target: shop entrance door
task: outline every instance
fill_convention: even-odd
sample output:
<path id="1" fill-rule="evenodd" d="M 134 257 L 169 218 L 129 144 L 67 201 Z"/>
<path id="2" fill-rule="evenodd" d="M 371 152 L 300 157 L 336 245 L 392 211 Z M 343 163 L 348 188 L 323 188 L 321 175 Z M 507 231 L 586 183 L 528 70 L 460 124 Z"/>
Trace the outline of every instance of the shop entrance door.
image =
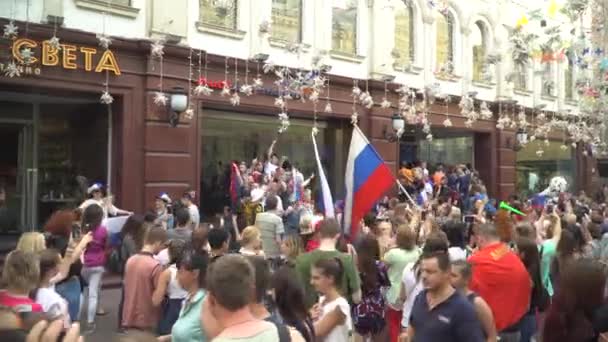
<path id="1" fill-rule="evenodd" d="M 0 119 L 0 233 L 19 233 L 36 229 L 38 180 L 38 173 L 36 168 L 34 126 L 33 121 L 21 120 L 7 120 Z"/>

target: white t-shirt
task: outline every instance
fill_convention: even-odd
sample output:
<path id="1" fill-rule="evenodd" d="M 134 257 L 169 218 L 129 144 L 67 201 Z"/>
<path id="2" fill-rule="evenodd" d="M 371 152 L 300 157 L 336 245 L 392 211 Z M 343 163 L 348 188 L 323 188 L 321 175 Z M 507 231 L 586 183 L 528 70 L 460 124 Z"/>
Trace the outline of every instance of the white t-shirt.
<path id="1" fill-rule="evenodd" d="M 192 226 L 193 224 L 193 229 L 196 229 L 198 226 L 200 222 L 200 215 L 198 207 L 194 204 L 190 204 L 190 207 L 189 205 L 188 209 L 190 216 Z"/>
<path id="2" fill-rule="evenodd" d="M 352 324 L 351 313 L 350 307 L 348 302 L 344 297 L 340 297 L 330 302 L 323 304 L 325 298 L 323 296 L 319 298 L 319 302 L 322 306 L 321 311 L 321 319 L 331 312 L 337 308 L 346 316 L 344 324 L 334 327 L 326 336 L 322 341 L 329 342 L 349 342 L 351 339 Z"/>
<path id="3" fill-rule="evenodd" d="M 459 260 L 465 260 L 467 259 L 466 250 L 463 249 L 459 247 L 450 247 L 448 250 L 449 257 L 451 262 L 453 262 Z"/>
<path id="4" fill-rule="evenodd" d="M 265 165 L 264 169 L 265 173 L 266 176 L 271 177 L 273 173 L 277 171 L 278 166 L 273 164 L 269 162 L 266 162 Z"/>
<path id="5" fill-rule="evenodd" d="M 161 250 L 158 254 L 154 255 L 154 259 L 158 261 L 162 267 L 169 265 L 170 259 L 170 257 L 168 253 L 168 248 L 164 248 L 166 249 Z"/>
<path id="6" fill-rule="evenodd" d="M 85 210 L 89 205 L 95 204 L 99 205 L 103 210 L 103 220 L 107 219 L 109 215 L 116 216 L 118 211 L 118 208 L 104 200 L 105 199 L 97 200 L 91 198 L 86 200 L 79 206 L 79 209 Z"/>
<path id="7" fill-rule="evenodd" d="M 36 296 L 36 303 L 40 304 L 44 312 L 52 319 L 62 317 L 64 321 L 64 328 L 70 328 L 71 322 L 68 310 L 68 304 L 66 300 L 62 297 L 51 287 L 47 288 L 42 287 L 37 290 Z"/>
<path id="8" fill-rule="evenodd" d="M 415 299 L 419 293 L 424 289 L 422 282 L 416 279 L 416 274 L 414 268 L 415 263 L 409 263 L 404 269 L 402 280 L 402 286 L 404 290 L 406 295 L 406 299 L 403 305 L 402 318 L 401 326 L 405 328 L 409 326 L 409 321 Z"/>
<path id="9" fill-rule="evenodd" d="M 177 280 L 177 268 L 175 264 L 171 264 L 168 269 L 171 273 L 170 280 L 167 289 L 167 294 L 170 299 L 184 299 L 188 296 L 188 292 L 182 288 Z"/>

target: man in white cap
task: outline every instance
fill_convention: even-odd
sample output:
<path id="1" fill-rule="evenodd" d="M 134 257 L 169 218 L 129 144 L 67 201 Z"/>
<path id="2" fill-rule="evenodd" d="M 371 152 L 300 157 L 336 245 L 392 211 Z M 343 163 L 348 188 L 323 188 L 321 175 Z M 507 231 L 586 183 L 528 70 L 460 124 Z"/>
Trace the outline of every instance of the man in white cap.
<path id="1" fill-rule="evenodd" d="M 103 196 L 103 186 L 99 183 L 95 183 L 86 190 L 90 198 L 84 201 L 79 207 L 83 212 L 89 205 L 95 204 L 99 205 L 103 210 L 103 218 L 104 220 L 108 218 L 108 215 L 116 216 L 121 215 L 131 215 L 132 212 L 127 211 L 117 208 L 113 203 L 113 197 L 109 196 L 105 198 Z"/>
<path id="2" fill-rule="evenodd" d="M 166 229 L 172 229 L 174 221 L 173 215 L 169 212 L 168 207 L 172 202 L 170 198 L 167 193 L 161 193 L 156 197 L 155 202 L 155 206 L 157 218 L 155 219 L 154 223 L 162 225 Z"/>

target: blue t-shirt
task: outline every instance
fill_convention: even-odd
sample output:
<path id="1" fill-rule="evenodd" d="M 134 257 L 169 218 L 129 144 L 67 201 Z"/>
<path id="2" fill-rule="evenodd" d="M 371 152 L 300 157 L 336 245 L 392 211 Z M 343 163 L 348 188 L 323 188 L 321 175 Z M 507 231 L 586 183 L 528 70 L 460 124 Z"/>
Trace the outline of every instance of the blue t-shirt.
<path id="1" fill-rule="evenodd" d="M 418 342 L 485 342 L 483 331 L 479 320 L 472 304 L 462 295 L 456 291 L 447 299 L 429 311 L 427 299 L 427 291 L 423 290 L 415 299 L 410 318 L 410 324 L 413 328 L 415 333 L 413 341 Z"/>

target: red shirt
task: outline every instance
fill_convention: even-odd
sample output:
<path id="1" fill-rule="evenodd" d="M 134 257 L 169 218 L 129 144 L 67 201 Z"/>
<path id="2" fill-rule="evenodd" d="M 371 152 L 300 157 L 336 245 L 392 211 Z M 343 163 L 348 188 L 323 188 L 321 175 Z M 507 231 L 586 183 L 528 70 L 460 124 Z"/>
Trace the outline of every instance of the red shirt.
<path id="1" fill-rule="evenodd" d="M 472 266 L 473 273 L 469 288 L 479 294 L 489 305 L 494 316 L 496 327 L 499 332 L 518 322 L 529 309 L 531 290 L 531 281 L 527 270 L 517 255 L 510 250 L 507 245 L 500 242 L 485 247 L 469 257 L 468 261 Z"/>
<path id="2" fill-rule="evenodd" d="M 320 245 L 320 241 L 315 239 L 312 239 L 308 241 L 305 247 L 305 251 L 308 252 L 314 251 L 314 250 L 318 249 Z"/>
<path id="3" fill-rule="evenodd" d="M 14 296 L 9 294 L 5 291 L 0 291 L 0 306 L 3 306 L 11 308 L 18 312 L 22 313 L 31 312 L 38 313 L 43 312 L 42 306 L 34 301 L 28 297 L 22 296 Z"/>

